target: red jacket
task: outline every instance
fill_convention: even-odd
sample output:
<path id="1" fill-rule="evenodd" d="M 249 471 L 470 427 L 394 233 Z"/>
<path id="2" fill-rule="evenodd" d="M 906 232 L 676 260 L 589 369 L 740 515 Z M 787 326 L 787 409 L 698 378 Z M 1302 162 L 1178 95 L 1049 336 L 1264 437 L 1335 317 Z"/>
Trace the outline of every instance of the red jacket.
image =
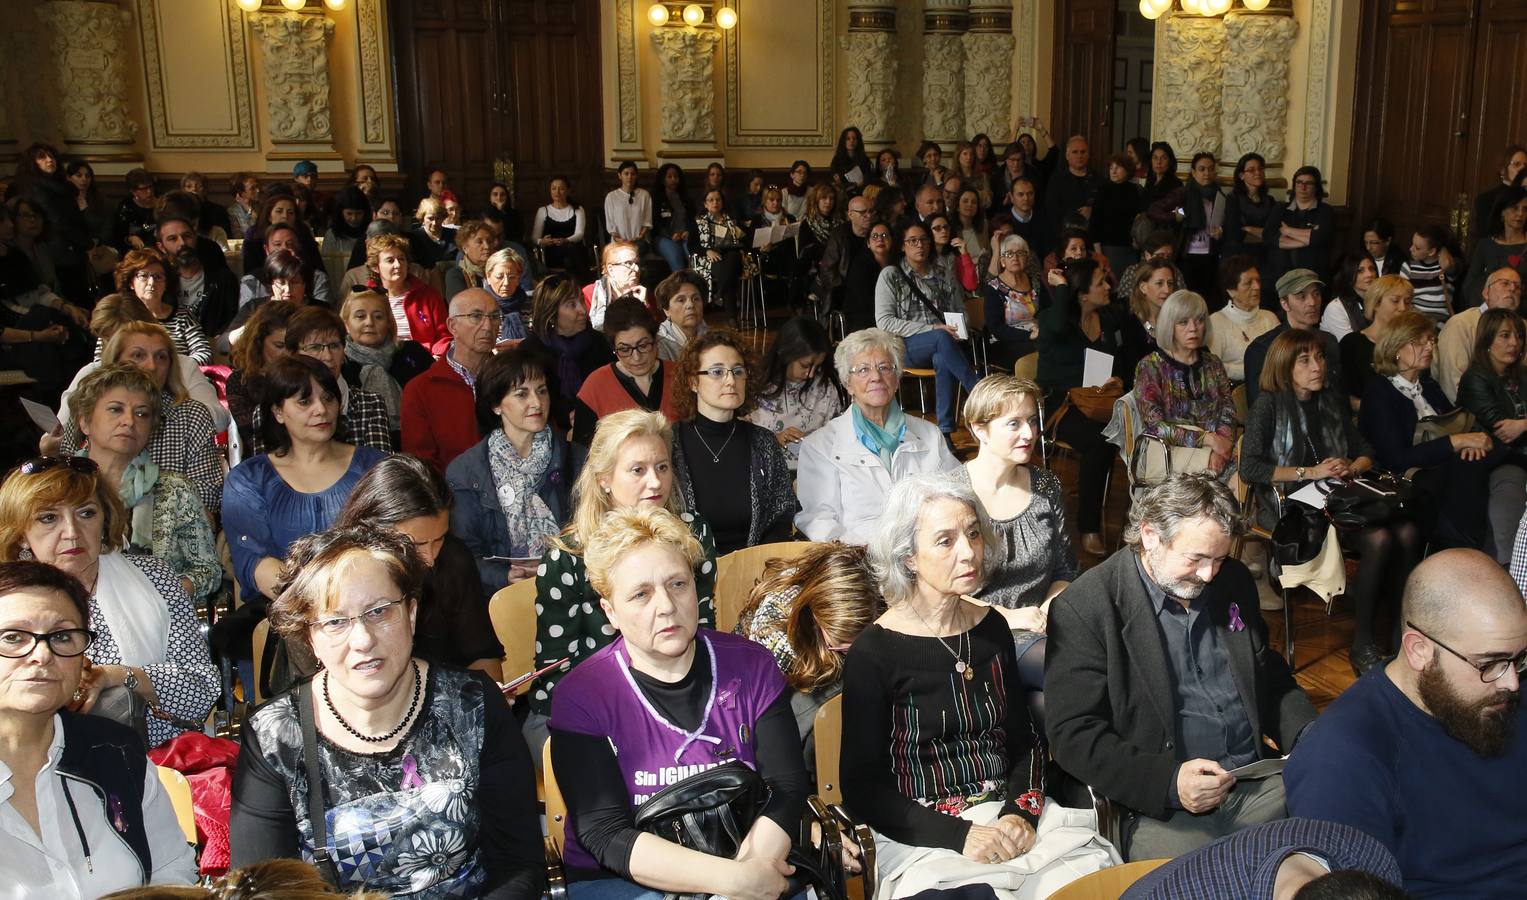
<path id="1" fill-rule="evenodd" d="M 447 327 L 448 309 L 439 292 L 425 281 L 410 275 L 407 291 L 402 299 L 403 309 L 411 330 L 411 339 L 425 346 L 436 357 L 444 354 L 452 339 Z"/>
<path id="2" fill-rule="evenodd" d="M 443 473 L 453 459 L 480 441 L 475 415 L 474 391 L 442 355 L 425 371 L 409 381 L 402 392 L 401 407 L 401 451 L 418 456 Z"/>

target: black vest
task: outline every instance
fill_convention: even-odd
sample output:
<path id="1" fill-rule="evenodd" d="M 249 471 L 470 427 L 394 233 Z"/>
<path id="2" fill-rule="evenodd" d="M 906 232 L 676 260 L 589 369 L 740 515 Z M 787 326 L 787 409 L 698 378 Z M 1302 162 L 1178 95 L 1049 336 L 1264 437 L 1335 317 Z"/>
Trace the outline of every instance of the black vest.
<path id="1" fill-rule="evenodd" d="M 149 764 L 142 742 L 131 729 L 114 721 L 100 717 L 61 711 L 59 715 L 64 730 L 64 747 L 57 769 L 60 775 L 91 788 L 98 797 L 105 817 L 140 861 L 145 884 L 153 871 L 149 842 L 144 823 L 143 800 L 146 772 Z"/>

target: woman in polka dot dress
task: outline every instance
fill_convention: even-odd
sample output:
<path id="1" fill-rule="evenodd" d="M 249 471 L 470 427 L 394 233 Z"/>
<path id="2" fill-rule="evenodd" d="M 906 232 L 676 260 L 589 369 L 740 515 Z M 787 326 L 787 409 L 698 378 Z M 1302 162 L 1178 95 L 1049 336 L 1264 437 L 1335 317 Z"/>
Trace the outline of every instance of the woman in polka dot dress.
<path id="1" fill-rule="evenodd" d="M 662 414 L 633 408 L 602 418 L 597 426 L 586 461 L 572 491 L 574 510 L 571 522 L 543 555 L 536 574 L 536 668 L 543 668 L 567 657 L 570 664 L 540 677 L 530 691 L 531 711 L 524 729 L 535 759 L 539 759 L 551 708 L 551 694 L 558 680 L 582 660 L 614 640 L 615 633 L 600 605 L 600 598 L 587 579 L 581 548 L 608 511 L 647 504 L 665 507 L 687 522 L 706 553 L 695 573 L 701 627 L 714 628 L 715 545 L 710 527 L 700 516 L 684 511 L 681 493 L 675 491 L 671 457 L 673 427 Z"/>

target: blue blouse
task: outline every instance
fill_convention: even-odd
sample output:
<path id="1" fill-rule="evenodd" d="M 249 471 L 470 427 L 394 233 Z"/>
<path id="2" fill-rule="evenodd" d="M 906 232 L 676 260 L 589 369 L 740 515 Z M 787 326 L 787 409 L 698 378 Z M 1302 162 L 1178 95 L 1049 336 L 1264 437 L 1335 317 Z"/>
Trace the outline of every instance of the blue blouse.
<path id="1" fill-rule="evenodd" d="M 334 484 L 321 492 L 305 493 L 295 490 L 283 480 L 265 453 L 245 460 L 228 474 L 223 496 L 223 520 L 236 577 L 246 600 L 260 594 L 254 576 L 257 565 L 265 557 L 284 558 L 296 539 L 329 528 L 358 480 L 373 466 L 390 454 L 364 446 L 356 446 L 349 468 Z"/>

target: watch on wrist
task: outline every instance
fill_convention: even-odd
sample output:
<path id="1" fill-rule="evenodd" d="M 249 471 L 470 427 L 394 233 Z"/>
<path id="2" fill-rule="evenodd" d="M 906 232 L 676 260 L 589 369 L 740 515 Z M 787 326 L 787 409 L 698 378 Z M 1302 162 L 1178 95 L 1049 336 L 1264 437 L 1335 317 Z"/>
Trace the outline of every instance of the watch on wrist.
<path id="1" fill-rule="evenodd" d="M 137 692 L 140 682 L 132 668 L 127 667 L 127 673 L 124 679 L 123 686 L 131 692 Z"/>
<path id="2" fill-rule="evenodd" d="M 1296 474 L 1297 480 L 1304 480 L 1306 473 L 1306 469 L 1303 465 L 1296 468 Z"/>

